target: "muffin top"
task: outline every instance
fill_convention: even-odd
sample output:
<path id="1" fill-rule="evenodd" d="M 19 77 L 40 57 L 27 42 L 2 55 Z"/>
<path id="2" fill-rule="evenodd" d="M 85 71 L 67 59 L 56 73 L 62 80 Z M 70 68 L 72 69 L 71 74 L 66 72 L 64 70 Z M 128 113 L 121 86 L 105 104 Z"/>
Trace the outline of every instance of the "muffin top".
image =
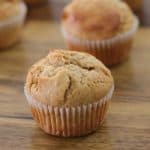
<path id="1" fill-rule="evenodd" d="M 19 1 L 21 0 L 0 0 L 0 21 L 3 21 L 15 16 L 19 14 L 21 10 L 19 6 L 21 2 Z"/>
<path id="2" fill-rule="evenodd" d="M 41 103 L 46 104 L 53 106 L 75 106 L 89 103 L 98 101 L 109 93 L 113 86 L 113 79 L 111 74 L 109 70 L 98 60 L 93 56 L 89 54 L 72 51 L 62 50 L 52 50 L 48 55 L 48 56 L 41 60 L 31 67 L 29 71 L 27 76 L 25 88 L 28 94 L 33 98 Z"/>
<path id="3" fill-rule="evenodd" d="M 132 28 L 134 19 L 134 16 L 131 10 L 127 5 L 127 4 L 119 0 L 75 0 L 65 7 L 63 12 L 62 19 L 62 25 L 65 31 L 66 29 L 69 34 L 70 34 L 75 37 L 78 37 L 79 39 L 98 40 L 102 40 L 109 39 L 115 36 L 128 31 Z"/>

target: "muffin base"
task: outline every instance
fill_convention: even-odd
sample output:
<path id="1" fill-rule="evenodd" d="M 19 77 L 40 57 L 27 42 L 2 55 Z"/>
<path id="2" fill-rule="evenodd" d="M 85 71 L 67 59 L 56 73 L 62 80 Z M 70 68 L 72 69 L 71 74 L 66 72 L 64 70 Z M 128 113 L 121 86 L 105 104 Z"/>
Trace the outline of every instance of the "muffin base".
<path id="1" fill-rule="evenodd" d="M 4 29 L 3 30 L 2 32 L 0 28 L 0 49 L 4 49 L 9 47 L 14 44 L 18 41 L 19 41 L 22 29 L 22 25 L 18 25 L 20 24 L 16 25 L 15 25 L 8 28 L 8 27 Z"/>
<path id="2" fill-rule="evenodd" d="M 56 107 L 42 104 L 39 102 L 35 100 L 28 94 L 27 90 L 25 90 L 25 94 L 27 98 L 29 105 L 30 105 L 33 117 L 38 124 L 40 128 L 46 132 L 46 133 L 57 136 L 70 137 L 81 136 L 86 135 L 93 132 L 103 123 L 106 113 L 108 109 L 109 103 L 113 93 L 114 87 L 112 87 L 108 94 L 103 98 L 99 101 L 92 104 L 83 105 L 79 106 L 71 107 Z"/>
<path id="3" fill-rule="evenodd" d="M 26 6 L 22 1 L 20 4 L 21 13 L 19 15 L 5 21 L 0 22 L 0 49 L 3 49 L 8 47 L 12 45 L 17 42 L 20 38 L 21 33 L 25 18 L 27 10 Z"/>
<path id="4" fill-rule="evenodd" d="M 137 18 L 135 16 L 134 22 L 132 27 L 129 31 L 116 36 L 110 39 L 104 40 L 82 40 L 76 37 L 73 37 L 70 33 L 69 35 L 63 26 L 62 28 L 62 32 L 66 41 L 66 43 L 69 49 L 72 50 L 81 51 L 89 53 L 93 55 L 102 61 L 105 65 L 110 66 L 118 64 L 122 62 L 127 59 L 130 53 L 133 43 L 133 39 L 134 35 L 137 30 L 138 26 L 139 23 Z"/>
<path id="5" fill-rule="evenodd" d="M 93 48 L 86 47 L 85 45 L 77 45 L 73 43 L 72 43 L 69 41 L 67 41 L 67 45 L 70 50 L 82 51 L 85 52 L 89 53 L 93 55 L 104 63 L 105 65 L 110 66 L 116 65 L 121 63 L 127 59 L 128 58 L 132 48 L 133 42 L 133 38 L 131 38 L 126 41 L 121 42 L 116 44 L 104 47 L 99 48 L 97 47 L 93 49 Z"/>

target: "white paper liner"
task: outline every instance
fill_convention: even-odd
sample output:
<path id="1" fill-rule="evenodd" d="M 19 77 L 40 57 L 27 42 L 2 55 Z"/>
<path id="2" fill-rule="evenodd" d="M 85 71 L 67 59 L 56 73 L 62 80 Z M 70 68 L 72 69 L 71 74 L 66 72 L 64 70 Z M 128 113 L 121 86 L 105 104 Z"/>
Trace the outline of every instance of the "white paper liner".
<path id="1" fill-rule="evenodd" d="M 108 105 L 108 101 L 110 101 L 114 90 L 114 86 L 113 86 L 106 96 L 101 99 L 98 101 L 91 104 L 81 105 L 82 106 L 68 107 L 56 107 L 43 104 L 37 101 L 32 97 L 30 95 L 25 88 L 24 92 L 32 111 L 33 117 L 37 122 L 42 129 L 47 133 L 52 135 L 68 137 L 72 136 L 80 136 L 85 135 L 94 131 L 101 125 L 104 119 L 107 109 Z"/>
<path id="2" fill-rule="evenodd" d="M 115 44 L 116 43 L 117 43 L 128 40 L 128 39 L 134 35 L 137 30 L 139 25 L 139 21 L 137 17 L 135 16 L 134 15 L 134 20 L 132 28 L 128 31 L 124 33 L 119 34 L 112 38 L 104 40 L 91 40 L 81 39 L 74 36 L 67 32 L 67 28 L 66 30 L 65 27 L 62 26 L 61 31 L 62 29 L 62 33 L 65 39 L 66 39 L 72 43 L 79 45 L 83 45 L 90 48 L 91 50 L 97 48 L 95 49 L 109 47 Z"/>
<path id="3" fill-rule="evenodd" d="M 5 28 L 16 24 L 17 23 L 23 23 L 25 19 L 27 12 L 27 7 L 24 2 L 20 2 L 20 13 L 16 16 L 10 18 L 3 21 L 0 21 L 0 29 L 3 28 Z"/>

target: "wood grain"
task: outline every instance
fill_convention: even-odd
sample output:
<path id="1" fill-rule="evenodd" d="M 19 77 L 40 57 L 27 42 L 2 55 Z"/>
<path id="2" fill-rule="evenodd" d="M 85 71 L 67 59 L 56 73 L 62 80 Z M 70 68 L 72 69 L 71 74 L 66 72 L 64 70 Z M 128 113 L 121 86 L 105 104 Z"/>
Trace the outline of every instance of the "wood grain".
<path id="1" fill-rule="evenodd" d="M 56 150 L 60 149 L 67 150 L 83 149 L 88 150 L 97 150 L 101 149 L 106 150 L 150 150 L 150 95 L 149 88 L 150 82 L 149 78 L 150 72 L 149 62 L 150 58 L 150 41 L 149 43 L 150 35 L 150 29 L 141 28 L 135 38 L 135 44 L 130 59 L 121 65 L 111 68 L 114 78 L 115 78 L 116 88 L 108 115 L 107 119 L 101 128 L 95 133 L 85 137 L 77 138 L 59 138 L 47 135 L 40 130 L 32 119 L 30 111 L 23 92 L 23 88 L 28 68 L 36 61 L 47 54 L 50 48 L 65 48 L 64 42 L 61 35 L 59 24 L 46 21 L 42 22 L 36 21 L 29 21 L 26 25 L 23 33 L 22 40 L 11 48 L 6 50 L 0 51 L 0 143 L 2 146 L 0 149 L 7 150 L 49 150 L 47 149 Z"/>

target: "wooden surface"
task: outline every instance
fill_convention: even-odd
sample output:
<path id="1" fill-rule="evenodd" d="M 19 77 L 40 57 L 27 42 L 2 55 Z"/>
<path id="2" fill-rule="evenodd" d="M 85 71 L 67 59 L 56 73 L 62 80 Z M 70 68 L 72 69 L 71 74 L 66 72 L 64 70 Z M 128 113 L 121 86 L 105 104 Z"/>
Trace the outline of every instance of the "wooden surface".
<path id="1" fill-rule="evenodd" d="M 75 150 L 77 149 L 90 150 L 150 150 L 150 81 L 150 68 L 149 64 L 150 60 L 150 29 L 140 29 L 136 36 L 133 51 L 129 60 L 121 65 L 111 68 L 114 78 L 115 78 L 116 88 L 108 115 L 102 127 L 95 133 L 85 137 L 77 138 L 59 138 L 47 135 L 40 130 L 32 119 L 31 115 L 23 90 L 27 69 L 36 61 L 47 54 L 50 48 L 65 48 L 58 25 L 54 23 L 31 21 L 26 24 L 21 42 L 15 45 L 14 47 L 7 50 L 0 51 L 0 146 L 0 150 L 60 150 L 58 149 L 67 150 Z"/>

